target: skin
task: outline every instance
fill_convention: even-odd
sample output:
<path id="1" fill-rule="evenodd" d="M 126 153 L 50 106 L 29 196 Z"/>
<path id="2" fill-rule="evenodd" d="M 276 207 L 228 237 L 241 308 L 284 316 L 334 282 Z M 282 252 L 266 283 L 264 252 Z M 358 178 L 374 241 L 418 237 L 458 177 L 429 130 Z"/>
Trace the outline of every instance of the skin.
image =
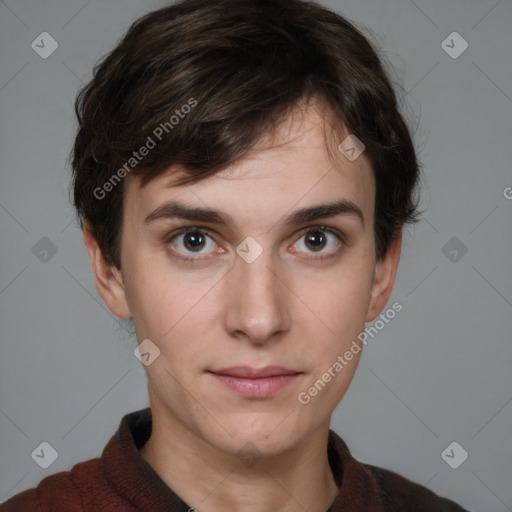
<path id="1" fill-rule="evenodd" d="M 128 176 L 125 186 L 121 255 L 122 271 L 107 264 L 86 222 L 83 233 L 98 290 L 111 312 L 121 318 L 133 317 L 138 342 L 148 338 L 160 349 L 160 356 L 146 368 L 153 421 L 152 435 L 140 453 L 165 483 L 198 512 L 245 510 L 250 512 L 285 511 L 326 511 L 339 491 L 329 467 L 326 448 L 331 414 L 347 390 L 360 359 L 361 351 L 306 406 L 298 402 L 299 393 L 311 387 L 350 346 L 368 322 L 373 320 L 383 311 L 393 287 L 401 249 L 401 231 L 382 260 L 376 261 L 373 229 L 375 184 L 371 166 L 364 153 L 352 162 L 329 144 L 321 108 L 296 109 L 273 133 L 256 145 L 250 154 L 219 173 L 191 185 L 173 186 L 174 167 L 141 187 L 137 176 Z M 258 368 L 275 364 L 303 372 L 289 385 L 272 396 L 263 399 L 245 398 L 222 385 L 206 371 L 241 364 Z M 171 200 L 227 212 L 236 220 L 233 228 L 177 219 L 162 219 L 146 226 L 143 219 L 162 203 Z M 343 215 L 290 227 L 279 226 L 278 221 L 296 209 L 341 199 L 352 200 L 364 213 L 364 226 L 355 216 Z M 324 230 L 325 245 L 317 249 L 301 231 L 305 227 L 324 225 L 341 231 L 348 237 L 347 244 Z M 184 226 L 195 226 L 208 236 L 195 253 L 186 234 L 165 242 L 165 236 Z M 236 254 L 236 247 L 249 235 L 261 245 L 263 253 L 250 264 Z M 261 458 L 249 468 L 237 454 L 246 443 L 253 443 Z M 180 259 L 179 255 L 203 258 L 190 264 Z M 338 145 L 347 134 L 337 136 Z"/>

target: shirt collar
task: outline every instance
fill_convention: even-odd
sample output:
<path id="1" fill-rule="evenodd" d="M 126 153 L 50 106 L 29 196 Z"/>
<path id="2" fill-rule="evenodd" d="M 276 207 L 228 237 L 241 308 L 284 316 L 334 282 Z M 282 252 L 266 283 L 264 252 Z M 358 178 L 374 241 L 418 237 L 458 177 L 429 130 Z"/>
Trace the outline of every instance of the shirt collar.
<path id="1" fill-rule="evenodd" d="M 127 414 L 123 417 L 117 431 L 105 447 L 102 454 L 103 469 L 109 484 L 122 496 L 133 504 L 135 508 L 149 512 L 188 512 L 193 509 L 169 488 L 138 452 L 151 436 L 152 418 L 150 407 Z M 339 493 L 327 512 L 338 512 L 350 510 L 364 510 L 368 512 L 385 512 L 379 497 L 376 484 L 369 470 L 353 458 L 345 442 L 334 432 L 330 429 L 328 439 L 328 458 Z"/>

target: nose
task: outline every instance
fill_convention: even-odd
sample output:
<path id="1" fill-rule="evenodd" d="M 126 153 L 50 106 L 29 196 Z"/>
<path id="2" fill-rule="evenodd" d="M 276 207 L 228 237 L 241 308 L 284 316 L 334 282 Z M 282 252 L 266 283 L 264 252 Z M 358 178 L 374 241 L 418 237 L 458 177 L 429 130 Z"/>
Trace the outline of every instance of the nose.
<path id="1" fill-rule="evenodd" d="M 283 282 L 283 277 L 279 275 L 279 268 L 272 260 L 272 254 L 268 251 L 263 251 L 256 260 L 249 263 L 237 255 L 233 267 L 229 273 L 225 282 L 227 299 L 226 303 L 225 320 L 226 329 L 229 334 L 240 339 L 245 339 L 256 344 L 262 344 L 289 329 L 290 319 L 290 292 Z"/>

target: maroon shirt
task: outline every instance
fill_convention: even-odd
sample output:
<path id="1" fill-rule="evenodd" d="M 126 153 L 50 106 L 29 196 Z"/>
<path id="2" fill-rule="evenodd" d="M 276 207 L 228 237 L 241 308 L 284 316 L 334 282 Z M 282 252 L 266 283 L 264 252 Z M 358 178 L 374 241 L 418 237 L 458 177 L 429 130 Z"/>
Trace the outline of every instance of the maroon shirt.
<path id="1" fill-rule="evenodd" d="M 44 478 L 37 487 L 22 492 L 0 505 L 0 512 L 188 512 L 192 508 L 179 498 L 160 478 L 138 452 L 149 438 L 152 428 L 150 407 L 124 415 L 117 431 L 104 448 L 101 457 L 76 464 L 70 471 L 62 472 Z M 426 488 L 410 481 L 391 471 L 361 463 L 352 457 L 345 443 L 337 434 L 330 430 L 328 441 L 328 458 L 339 493 L 327 512 L 468 512 L 452 501 L 441 498 Z"/>

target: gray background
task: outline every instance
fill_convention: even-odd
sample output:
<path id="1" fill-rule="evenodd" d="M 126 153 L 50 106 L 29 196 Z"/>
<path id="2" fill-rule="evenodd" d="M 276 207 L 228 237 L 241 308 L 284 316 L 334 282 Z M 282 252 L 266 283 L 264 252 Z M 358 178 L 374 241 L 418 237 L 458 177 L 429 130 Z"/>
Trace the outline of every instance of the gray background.
<path id="1" fill-rule="evenodd" d="M 512 150 L 512 5 L 510 0 L 366 0 L 323 2 L 369 30 L 396 71 L 393 79 L 403 84 L 403 100 L 425 168 L 422 207 L 428 209 L 422 222 L 406 230 L 396 286 L 387 307 L 397 300 L 404 308 L 375 338 L 369 339 L 356 377 L 333 417 L 332 425 L 361 461 L 392 469 L 471 509 L 489 512 L 512 510 L 512 319 L 511 224 L 512 202 Z M 67 194 L 69 171 L 64 164 L 75 132 L 73 103 L 78 87 L 90 79 L 94 62 L 112 48 L 134 18 L 165 3 L 160 1 L 7 0 L 0 2 L 0 155 L 1 161 L 0 222 L 1 260 L 0 273 L 1 343 L 0 374 L 0 502 L 37 483 L 46 475 L 71 468 L 74 463 L 98 456 L 125 413 L 147 406 L 146 381 L 142 366 L 133 354 L 135 339 L 105 307 L 96 291 L 81 233 L 73 219 Z M 43 440 L 51 444 L 60 455 L 48 469 L 39 468 L 30 455 Z M 461 466 L 454 470 L 440 457 L 444 449 L 455 440 L 470 454 Z M 31 43 L 46 30 L 60 46 L 45 60 L 31 48 Z M 468 49 L 457 58 L 450 57 L 441 44 L 454 30 L 468 42 Z M 58 251 L 44 256 L 40 249 L 49 246 L 46 236 Z M 457 52 L 461 43 L 447 41 Z"/>

